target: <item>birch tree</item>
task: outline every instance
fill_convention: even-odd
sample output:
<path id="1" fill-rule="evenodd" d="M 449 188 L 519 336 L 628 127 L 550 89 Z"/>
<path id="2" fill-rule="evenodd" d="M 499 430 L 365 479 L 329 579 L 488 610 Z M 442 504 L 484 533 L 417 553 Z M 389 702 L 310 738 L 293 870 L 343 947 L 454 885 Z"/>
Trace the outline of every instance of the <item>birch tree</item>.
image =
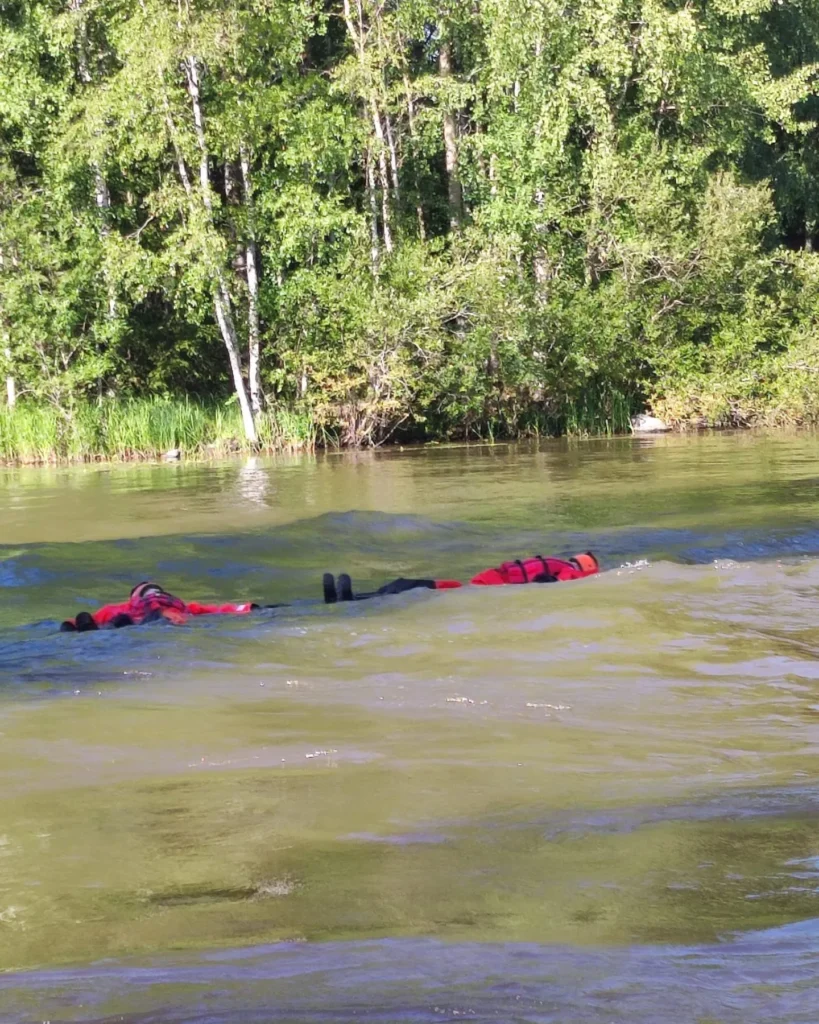
<path id="1" fill-rule="evenodd" d="M 290 66 L 299 50 L 310 22 L 309 5 L 268 0 L 225 8 L 214 3 L 176 5 L 157 0 L 143 0 L 122 27 L 118 40 L 118 56 L 123 65 L 111 84 L 112 104 L 107 114 L 121 137 L 126 125 L 139 121 L 141 130 L 153 131 L 168 147 L 164 159 L 154 146 L 148 155 L 158 162 L 159 183 L 148 208 L 176 234 L 192 262 L 174 266 L 192 293 L 210 292 L 214 317 L 225 347 L 247 440 L 257 442 L 256 418 L 261 411 L 259 290 L 260 278 L 255 231 L 253 154 L 264 147 L 266 126 L 258 108 L 273 82 Z M 231 270 L 234 225 L 216 181 L 224 176 L 223 168 L 236 165 L 240 167 L 244 269 L 243 289 L 237 289 Z M 167 175 L 173 167 L 179 188 L 171 188 Z M 239 340 L 243 326 L 247 342 Z"/>
<path id="2" fill-rule="evenodd" d="M 290 409 L 354 445 L 397 438 L 564 429 L 591 395 L 604 412 L 651 400 L 710 421 L 739 422 L 765 409 L 819 406 L 813 327 L 819 314 L 819 98 L 819 4 L 814 0 L 595 0 L 567 5 L 556 0 L 316 0 L 6 0 L 0 9 L 0 362 L 6 404 L 48 401 L 69 417 L 77 404 L 159 392 L 236 400 L 249 441 L 264 440 L 268 417 Z"/>

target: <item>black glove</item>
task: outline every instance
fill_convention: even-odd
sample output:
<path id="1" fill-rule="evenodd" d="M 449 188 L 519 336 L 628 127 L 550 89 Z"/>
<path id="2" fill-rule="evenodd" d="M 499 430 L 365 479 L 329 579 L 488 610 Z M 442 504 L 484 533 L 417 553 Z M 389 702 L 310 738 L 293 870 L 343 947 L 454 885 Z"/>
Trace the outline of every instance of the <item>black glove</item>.
<path id="1" fill-rule="evenodd" d="M 119 613 L 111 619 L 108 625 L 112 628 L 120 628 L 135 625 L 134 621 L 132 617 L 126 613 Z"/>

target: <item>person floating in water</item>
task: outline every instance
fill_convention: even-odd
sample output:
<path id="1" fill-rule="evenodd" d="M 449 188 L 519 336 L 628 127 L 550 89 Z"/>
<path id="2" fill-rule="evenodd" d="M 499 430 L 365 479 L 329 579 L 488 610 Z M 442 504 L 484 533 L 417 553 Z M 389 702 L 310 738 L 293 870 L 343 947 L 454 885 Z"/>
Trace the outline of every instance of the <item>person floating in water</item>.
<path id="1" fill-rule="evenodd" d="M 570 557 L 565 560 L 552 557 L 537 556 L 523 560 L 508 561 L 497 567 L 484 570 L 470 580 L 471 585 L 484 586 L 518 585 L 532 583 L 550 583 L 580 579 L 599 573 L 599 561 L 590 551 Z M 354 594 L 349 574 L 342 574 L 336 580 L 328 572 L 323 578 L 324 602 L 330 604 L 340 601 L 362 600 L 401 593 L 415 589 L 449 589 L 459 588 L 464 585 L 456 580 L 414 579 L 399 578 L 372 592 Z"/>
<path id="2" fill-rule="evenodd" d="M 151 582 L 143 582 L 134 587 L 127 602 L 105 606 L 92 613 L 83 610 L 75 618 L 65 620 L 60 627 L 61 632 L 84 632 L 108 628 L 118 628 L 163 620 L 176 625 L 184 624 L 190 616 L 220 614 L 243 615 L 262 608 L 279 608 L 285 605 L 261 605 L 254 603 L 212 605 L 184 601 Z M 599 563 L 593 554 L 586 552 L 565 560 L 551 557 L 536 556 L 532 558 L 507 562 L 496 568 L 487 569 L 470 579 L 471 584 L 481 586 L 495 586 L 558 582 L 581 579 L 599 572 Z M 349 574 L 340 574 L 337 579 L 327 572 L 323 579 L 324 602 L 329 604 L 393 595 L 416 589 L 435 589 L 440 590 L 460 588 L 463 584 L 456 580 L 414 579 L 399 578 L 373 591 L 355 594 Z"/>
<path id="3" fill-rule="evenodd" d="M 149 582 L 142 582 L 132 589 L 128 602 L 104 606 L 93 613 L 82 611 L 73 619 L 66 619 L 60 626 L 61 632 L 83 632 L 97 630 L 101 628 L 118 628 L 155 621 L 164 620 L 176 625 L 185 623 L 189 616 L 216 614 L 229 614 L 238 615 L 247 614 L 260 606 L 250 603 L 215 605 L 186 602 L 170 594 L 157 584 Z"/>

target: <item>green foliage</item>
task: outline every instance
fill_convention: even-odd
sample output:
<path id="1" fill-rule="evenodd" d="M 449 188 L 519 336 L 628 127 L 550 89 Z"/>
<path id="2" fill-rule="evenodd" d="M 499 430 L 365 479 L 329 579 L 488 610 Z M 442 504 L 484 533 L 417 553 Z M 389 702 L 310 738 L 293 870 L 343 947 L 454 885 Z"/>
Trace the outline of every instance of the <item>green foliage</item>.
<path id="1" fill-rule="evenodd" d="M 9 0 L 0 10 L 0 369 L 11 380 L 22 404 L 1 421 L 0 458 L 140 456 L 173 447 L 227 450 L 248 432 L 238 413 L 246 392 L 256 395 L 255 429 L 261 445 L 376 444 L 393 440 L 627 431 L 630 414 L 648 406 L 680 425 L 812 422 L 819 417 L 816 323 L 819 312 L 819 132 L 819 4 L 814 0 L 586 0 L 582 2 L 351 0 L 330 6 L 315 0 L 201 0 L 181 6 L 168 0 Z"/>
<path id="2" fill-rule="evenodd" d="M 241 418 L 237 406 L 172 399 L 132 399 L 126 400 L 78 403 L 69 413 L 55 406 L 22 402 L 11 409 L 0 406 L 0 462 L 42 463 L 61 459 L 72 461 L 155 459 L 176 448 L 189 457 L 216 457 L 251 449 L 244 437 Z M 316 446 L 317 429 L 308 412 L 282 411 L 263 414 L 259 422 L 260 445 L 263 450 L 273 452 L 307 450 Z"/>

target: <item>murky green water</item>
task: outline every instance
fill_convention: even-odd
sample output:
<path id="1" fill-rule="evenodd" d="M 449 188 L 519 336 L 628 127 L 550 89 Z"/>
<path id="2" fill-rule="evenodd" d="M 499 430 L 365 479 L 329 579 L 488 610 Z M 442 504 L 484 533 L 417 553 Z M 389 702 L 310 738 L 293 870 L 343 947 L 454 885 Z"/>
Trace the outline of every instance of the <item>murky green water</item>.
<path id="1" fill-rule="evenodd" d="M 819 1004 L 819 616 L 819 437 L 712 436 L 350 455 L 276 462 L 5 472 L 0 479 L 0 968 L 0 1021 L 442 1021 L 816 1021 Z M 610 571 L 595 579 L 556 586 L 411 594 L 336 608 L 319 605 L 321 572 L 349 570 L 364 588 L 400 574 L 464 576 L 510 556 L 592 548 Z M 73 636 L 54 632 L 60 617 L 122 596 L 146 576 L 191 599 L 304 600 L 292 608 L 255 616 Z"/>

